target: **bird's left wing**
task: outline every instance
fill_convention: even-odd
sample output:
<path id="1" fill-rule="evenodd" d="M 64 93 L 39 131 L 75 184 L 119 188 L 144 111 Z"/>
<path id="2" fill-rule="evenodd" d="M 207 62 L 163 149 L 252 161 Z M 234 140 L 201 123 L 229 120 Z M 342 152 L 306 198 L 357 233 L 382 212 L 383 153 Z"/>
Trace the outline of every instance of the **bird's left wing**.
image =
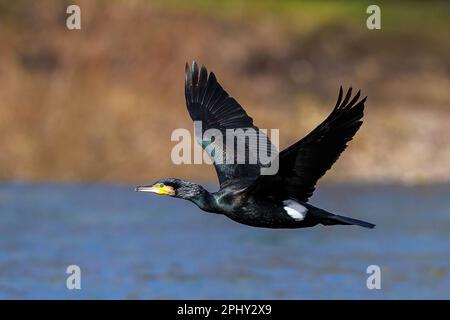
<path id="1" fill-rule="evenodd" d="M 196 132 L 196 139 L 212 159 L 218 176 L 219 182 L 221 186 L 228 181 L 235 179 L 250 178 L 258 178 L 262 165 L 259 160 L 259 152 L 269 154 L 276 151 L 267 136 L 253 124 L 253 120 L 245 111 L 237 101 L 226 92 L 218 82 L 214 73 L 208 73 L 204 64 L 199 71 L 198 64 L 194 61 L 191 68 L 186 63 L 185 78 L 185 95 L 188 111 L 193 121 L 201 124 L 201 132 Z M 220 144 L 214 133 L 221 133 L 224 138 Z M 230 138 L 230 129 L 234 133 L 233 143 L 225 140 Z M 226 148 L 228 142 L 232 146 L 233 150 Z M 239 147 L 238 139 L 245 142 Z M 245 158 L 245 164 L 241 160 Z M 208 132 L 213 134 L 208 136 Z"/>
<path id="2" fill-rule="evenodd" d="M 262 195 L 292 198 L 306 203 L 313 193 L 317 182 L 340 156 L 362 124 L 364 105 L 366 98 L 359 100 L 360 91 L 351 99 L 351 87 L 343 99 L 343 91 L 341 86 L 338 99 L 335 107 L 329 116 L 318 126 L 305 137 L 281 152 L 279 156 L 279 171 L 274 175 L 261 176 L 248 188 L 247 192 L 256 192 Z"/>

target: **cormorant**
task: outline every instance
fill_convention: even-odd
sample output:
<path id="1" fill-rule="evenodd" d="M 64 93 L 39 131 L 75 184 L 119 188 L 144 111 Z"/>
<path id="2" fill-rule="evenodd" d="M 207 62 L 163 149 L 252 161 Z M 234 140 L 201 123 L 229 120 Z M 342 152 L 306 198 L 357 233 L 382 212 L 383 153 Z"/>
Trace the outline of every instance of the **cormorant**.
<path id="1" fill-rule="evenodd" d="M 278 154 L 279 171 L 272 175 L 261 175 L 262 164 L 258 163 L 254 164 L 229 164 L 217 161 L 216 156 L 210 151 L 220 184 L 220 189 L 212 194 L 201 186 L 192 182 L 172 178 L 159 180 L 151 185 L 137 187 L 135 191 L 148 192 L 189 200 L 205 211 L 224 215 L 237 222 L 255 227 L 278 228 L 298 228 L 311 227 L 318 224 L 327 225 L 356 225 L 372 229 L 375 225 L 367 222 L 334 214 L 309 204 L 308 199 L 312 196 L 317 182 L 339 157 L 362 124 L 364 105 L 367 97 L 360 100 L 360 91 L 351 99 L 351 87 L 344 96 L 341 86 L 336 105 L 331 113 L 324 121 L 305 137 Z M 259 130 L 238 102 L 227 93 L 218 82 L 213 72 L 208 73 L 204 64 L 199 71 L 198 64 L 194 61 L 191 68 L 186 64 L 185 77 L 185 95 L 188 111 L 193 121 L 201 121 L 203 133 L 210 128 L 225 133 L 227 129 L 250 128 Z M 200 141 L 203 148 L 208 151 L 207 144 L 214 144 L 214 140 Z M 245 146 L 246 152 L 251 151 L 248 142 Z"/>

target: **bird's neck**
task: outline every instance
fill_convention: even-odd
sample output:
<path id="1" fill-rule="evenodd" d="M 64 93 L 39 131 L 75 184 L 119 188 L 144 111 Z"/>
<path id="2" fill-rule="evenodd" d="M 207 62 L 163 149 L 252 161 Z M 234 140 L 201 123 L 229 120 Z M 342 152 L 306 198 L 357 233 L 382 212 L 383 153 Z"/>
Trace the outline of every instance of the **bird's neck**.
<path id="1" fill-rule="evenodd" d="M 202 192 L 196 195 L 191 198 L 187 199 L 188 200 L 194 203 L 201 209 L 208 212 L 217 212 L 216 206 L 216 202 L 213 196 L 206 190 L 202 188 Z"/>

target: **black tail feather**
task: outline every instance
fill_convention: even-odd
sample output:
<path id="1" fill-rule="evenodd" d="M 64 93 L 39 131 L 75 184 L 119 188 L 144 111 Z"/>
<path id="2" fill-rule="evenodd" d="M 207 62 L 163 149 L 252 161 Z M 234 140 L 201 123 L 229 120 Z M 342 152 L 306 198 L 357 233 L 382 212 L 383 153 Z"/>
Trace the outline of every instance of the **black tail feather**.
<path id="1" fill-rule="evenodd" d="M 367 228 L 373 229 L 375 226 L 375 224 L 360 220 L 348 217 L 338 215 L 330 213 L 324 210 L 321 210 L 320 215 L 322 216 L 320 220 L 320 223 L 324 225 L 356 225 Z"/>
<path id="2" fill-rule="evenodd" d="M 376 225 L 365 221 L 364 221 L 348 217 L 338 215 L 334 215 L 327 218 L 335 222 L 335 224 L 353 225 L 357 225 L 363 227 L 373 229 L 375 226 Z"/>

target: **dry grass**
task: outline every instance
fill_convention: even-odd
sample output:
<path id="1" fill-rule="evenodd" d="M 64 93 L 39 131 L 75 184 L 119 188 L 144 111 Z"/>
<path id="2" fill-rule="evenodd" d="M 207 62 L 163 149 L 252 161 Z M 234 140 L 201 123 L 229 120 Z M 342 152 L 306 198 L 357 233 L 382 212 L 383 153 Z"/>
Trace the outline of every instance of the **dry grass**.
<path id="1" fill-rule="evenodd" d="M 215 179 L 212 167 L 176 166 L 170 162 L 171 132 L 178 127 L 192 128 L 184 105 L 183 88 L 184 63 L 195 59 L 214 70 L 222 83 L 243 104 L 261 128 L 280 128 L 282 148 L 292 143 L 320 122 L 334 104 L 340 84 L 353 86 L 369 96 L 365 123 L 351 146 L 327 178 L 336 180 L 399 181 L 441 181 L 450 179 L 450 93 L 450 53 L 449 26 L 441 23 L 432 32 L 410 23 L 408 27 L 369 32 L 364 26 L 364 11 L 361 24 L 328 17 L 315 24 L 311 19 L 292 23 L 283 14 L 257 13 L 246 16 L 242 12 L 216 15 L 208 9 L 199 11 L 184 5 L 180 8 L 147 1 L 120 2 L 94 1 L 78 1 L 82 8 L 82 31 L 68 31 L 65 27 L 66 2 L 50 1 L 0 2 L 0 53 L 0 179 L 84 181 L 149 181 L 160 176 L 180 176 L 202 180 Z"/>

